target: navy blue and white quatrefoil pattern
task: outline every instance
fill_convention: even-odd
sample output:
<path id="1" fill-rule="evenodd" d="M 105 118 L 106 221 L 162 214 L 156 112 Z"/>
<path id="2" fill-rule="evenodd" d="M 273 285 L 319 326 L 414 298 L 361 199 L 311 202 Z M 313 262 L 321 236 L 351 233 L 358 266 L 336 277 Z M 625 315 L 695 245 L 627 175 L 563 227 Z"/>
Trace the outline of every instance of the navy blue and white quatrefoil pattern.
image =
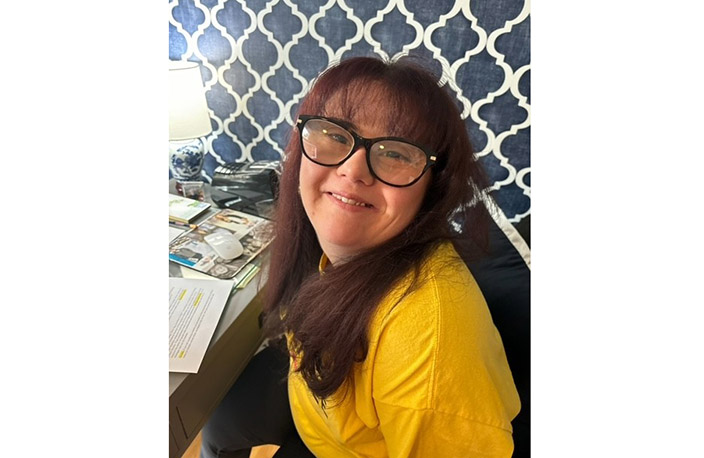
<path id="1" fill-rule="evenodd" d="M 407 54 L 420 56 L 431 64 L 456 96 L 478 157 L 490 175 L 494 197 L 509 220 L 515 223 L 530 214 L 530 0 L 170 0 L 169 5 L 169 59 L 200 62 L 214 132 L 205 139 L 204 178 L 209 180 L 218 165 L 234 161 L 248 161 L 280 158 L 291 129 L 296 109 L 314 77 L 331 63 L 350 56 L 376 55 L 391 59 Z"/>

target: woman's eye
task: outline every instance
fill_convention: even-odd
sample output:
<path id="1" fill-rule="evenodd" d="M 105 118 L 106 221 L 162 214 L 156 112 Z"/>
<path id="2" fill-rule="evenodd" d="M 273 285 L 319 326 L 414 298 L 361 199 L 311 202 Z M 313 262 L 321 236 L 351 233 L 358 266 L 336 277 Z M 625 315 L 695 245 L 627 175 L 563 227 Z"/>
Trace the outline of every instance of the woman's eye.
<path id="1" fill-rule="evenodd" d="M 382 152 L 383 157 L 406 163 L 410 163 L 411 161 L 409 157 L 396 151 L 390 150 L 386 150 Z"/>
<path id="2" fill-rule="evenodd" d="M 337 143 L 345 145 L 349 144 L 349 140 L 348 136 L 336 129 L 330 129 L 324 128 L 320 131 L 326 138 Z"/>
<path id="3" fill-rule="evenodd" d="M 342 144 L 348 144 L 348 139 L 345 135 L 334 133 L 330 133 L 329 132 L 328 137 L 332 139 L 332 140 Z"/>

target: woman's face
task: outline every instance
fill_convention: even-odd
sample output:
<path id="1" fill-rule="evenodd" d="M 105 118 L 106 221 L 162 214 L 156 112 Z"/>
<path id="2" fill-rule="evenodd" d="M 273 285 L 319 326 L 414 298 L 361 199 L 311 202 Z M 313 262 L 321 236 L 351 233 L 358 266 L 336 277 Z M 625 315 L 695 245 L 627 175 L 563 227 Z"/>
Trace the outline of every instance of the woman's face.
<path id="1" fill-rule="evenodd" d="M 370 172 L 366 160 L 364 147 L 360 147 L 342 164 L 336 167 L 323 167 L 302 156 L 300 171 L 300 192 L 303 205 L 323 250 L 333 264 L 340 259 L 351 256 L 383 243 L 397 235 L 408 226 L 419 210 L 431 179 L 431 173 L 425 173 L 418 182 L 410 186 L 401 188 L 393 187 L 376 180 Z M 353 124 L 352 129 L 361 136 L 368 138 L 381 137 L 390 135 L 381 121 L 377 105 L 376 109 L 360 109 L 354 119 L 344 119 Z M 333 110 L 326 110 L 326 116 L 338 117 Z"/>

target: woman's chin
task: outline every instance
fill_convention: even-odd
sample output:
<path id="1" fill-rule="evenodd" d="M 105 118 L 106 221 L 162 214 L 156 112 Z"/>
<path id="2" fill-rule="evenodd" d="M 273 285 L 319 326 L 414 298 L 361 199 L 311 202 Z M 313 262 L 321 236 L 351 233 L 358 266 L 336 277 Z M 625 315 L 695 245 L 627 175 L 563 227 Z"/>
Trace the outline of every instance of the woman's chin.
<path id="1" fill-rule="evenodd" d="M 360 240 L 358 236 L 342 236 L 339 234 L 320 240 L 321 246 L 326 255 L 340 258 L 343 257 L 349 257 L 369 249 L 368 240 Z"/>

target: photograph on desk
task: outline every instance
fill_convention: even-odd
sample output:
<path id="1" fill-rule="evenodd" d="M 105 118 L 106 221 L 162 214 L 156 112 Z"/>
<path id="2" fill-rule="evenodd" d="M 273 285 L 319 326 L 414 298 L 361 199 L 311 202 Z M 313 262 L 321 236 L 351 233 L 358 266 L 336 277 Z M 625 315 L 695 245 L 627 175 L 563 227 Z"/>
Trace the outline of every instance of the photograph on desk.
<path id="1" fill-rule="evenodd" d="M 231 209 L 223 209 L 211 217 L 208 221 L 217 226 L 228 230 L 235 234 L 239 238 L 241 238 L 252 230 L 256 226 L 265 220 L 262 218 Z"/>
<path id="2" fill-rule="evenodd" d="M 273 233 L 273 223 L 266 219 L 228 209 L 223 209 L 193 229 L 184 233 L 170 242 L 169 247 L 169 259 L 174 262 L 220 279 L 231 279 L 272 241 Z M 210 235 L 217 233 L 236 236 L 242 246 L 242 254 L 230 260 L 222 258 L 205 238 Z"/>

